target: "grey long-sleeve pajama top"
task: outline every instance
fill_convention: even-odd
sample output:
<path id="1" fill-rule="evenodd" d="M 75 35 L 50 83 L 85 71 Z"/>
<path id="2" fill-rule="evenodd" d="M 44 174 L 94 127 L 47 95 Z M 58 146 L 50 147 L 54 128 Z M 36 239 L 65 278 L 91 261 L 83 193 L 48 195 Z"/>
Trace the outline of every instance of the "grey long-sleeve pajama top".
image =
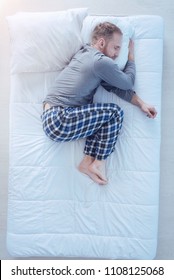
<path id="1" fill-rule="evenodd" d="M 69 107 L 79 106 L 92 103 L 93 101 L 93 97 L 98 86 L 101 84 L 106 90 L 114 92 L 115 94 L 129 102 L 131 101 L 132 97 L 135 93 L 132 89 L 134 84 L 135 78 L 135 65 L 133 61 L 128 61 L 123 71 L 119 70 L 117 64 L 110 58 L 106 56 L 102 53 L 96 49 L 88 45 L 86 45 L 76 53 L 73 57 L 70 62 L 62 71 L 57 77 L 53 86 L 49 90 L 48 94 L 45 99 L 43 103 L 48 103 L 52 106 L 56 106 Z"/>

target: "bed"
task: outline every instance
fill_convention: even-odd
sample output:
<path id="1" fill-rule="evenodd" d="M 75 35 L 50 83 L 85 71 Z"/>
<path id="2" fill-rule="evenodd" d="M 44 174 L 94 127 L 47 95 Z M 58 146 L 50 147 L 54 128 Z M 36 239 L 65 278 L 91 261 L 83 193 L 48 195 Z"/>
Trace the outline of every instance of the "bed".
<path id="1" fill-rule="evenodd" d="M 7 243 L 9 253 L 15 257 L 47 257 L 70 258 L 115 259 L 153 259 L 156 255 L 158 232 L 159 187 L 160 171 L 161 103 L 162 60 L 163 52 L 163 19 L 158 16 L 145 15 L 120 17 L 114 16 L 94 16 L 88 15 L 88 9 L 72 9 L 72 10 L 44 13 L 26 13 L 22 12 L 7 18 L 11 42 L 11 83 L 10 106 L 10 151 Z M 148 118 L 136 107 L 118 97 L 113 93 L 108 93 L 104 88 L 99 87 L 96 93 L 94 102 L 114 102 L 124 109 L 124 121 L 121 133 L 117 143 L 116 149 L 107 161 L 107 174 L 109 178 L 108 186 L 100 186 L 96 184 L 87 176 L 78 172 L 77 167 L 83 156 L 84 140 L 76 141 L 69 143 L 56 143 L 47 138 L 42 129 L 41 119 L 42 109 L 42 102 L 55 78 L 70 60 L 72 56 L 84 43 L 89 43 L 89 33 L 97 23 L 105 20 L 113 22 L 121 28 L 124 34 L 123 45 L 119 59 L 115 62 L 123 69 L 127 59 L 129 37 L 133 37 L 135 44 L 135 59 L 137 72 L 135 85 L 135 89 L 141 98 L 156 107 L 158 114 L 154 120 Z"/>

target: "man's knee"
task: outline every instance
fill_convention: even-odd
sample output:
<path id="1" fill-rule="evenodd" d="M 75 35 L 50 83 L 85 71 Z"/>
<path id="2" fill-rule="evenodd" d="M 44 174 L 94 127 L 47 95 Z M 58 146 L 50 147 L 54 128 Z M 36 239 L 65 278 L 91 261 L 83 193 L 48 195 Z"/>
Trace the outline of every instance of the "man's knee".
<path id="1" fill-rule="evenodd" d="M 112 104 L 114 105 L 114 109 L 117 119 L 119 117 L 120 118 L 120 122 L 122 122 L 124 117 L 124 113 L 123 109 L 116 104 Z"/>

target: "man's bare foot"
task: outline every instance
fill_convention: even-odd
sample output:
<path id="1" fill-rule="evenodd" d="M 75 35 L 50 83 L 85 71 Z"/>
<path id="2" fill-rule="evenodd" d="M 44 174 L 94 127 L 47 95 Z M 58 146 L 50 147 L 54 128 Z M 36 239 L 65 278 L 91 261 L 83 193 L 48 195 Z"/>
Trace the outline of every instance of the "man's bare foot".
<path id="1" fill-rule="evenodd" d="M 79 171 L 83 173 L 88 175 L 93 181 L 101 185 L 106 185 L 107 183 L 107 181 L 105 169 L 105 163 L 106 162 L 97 160 L 90 156 L 86 155 L 80 164 L 78 168 Z"/>
<path id="2" fill-rule="evenodd" d="M 95 159 L 91 164 L 89 167 L 89 171 L 93 173 L 94 174 L 95 174 L 103 181 L 107 183 L 106 171 L 105 162 L 104 160 L 99 160 Z"/>

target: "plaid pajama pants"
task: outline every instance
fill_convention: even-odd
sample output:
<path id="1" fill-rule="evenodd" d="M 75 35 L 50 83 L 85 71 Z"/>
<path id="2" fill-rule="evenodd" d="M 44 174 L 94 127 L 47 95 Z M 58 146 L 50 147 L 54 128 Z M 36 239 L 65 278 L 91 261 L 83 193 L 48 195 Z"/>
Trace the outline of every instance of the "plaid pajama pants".
<path id="1" fill-rule="evenodd" d="M 43 112 L 42 117 L 43 129 L 46 135 L 51 139 L 58 142 L 63 142 L 75 140 L 82 138 L 86 138 L 84 153 L 93 157 L 99 160 L 103 160 L 107 158 L 114 150 L 118 135 L 122 126 L 123 116 L 123 111 L 120 107 L 115 104 L 111 103 L 95 103 L 91 104 L 85 105 L 78 107 L 70 107 L 64 108 L 56 106 L 49 109 Z"/>

